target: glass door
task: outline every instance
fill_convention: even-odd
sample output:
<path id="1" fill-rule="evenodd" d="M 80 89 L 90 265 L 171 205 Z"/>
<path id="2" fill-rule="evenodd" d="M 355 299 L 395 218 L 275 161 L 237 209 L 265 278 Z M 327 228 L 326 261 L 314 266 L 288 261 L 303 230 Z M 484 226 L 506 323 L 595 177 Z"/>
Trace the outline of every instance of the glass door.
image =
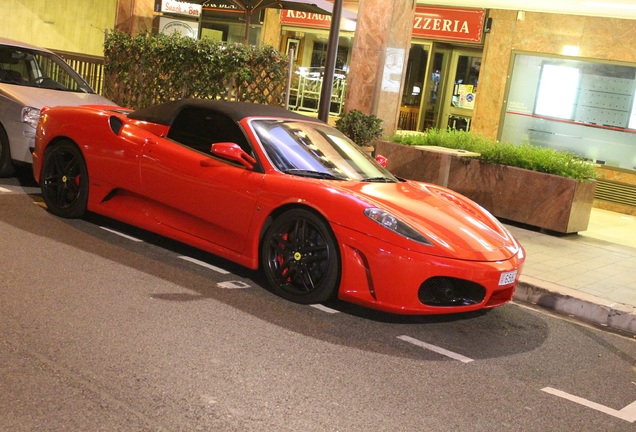
<path id="1" fill-rule="evenodd" d="M 431 43 L 413 43 L 410 48 L 406 71 L 399 117 L 398 124 L 398 129 L 407 130 L 417 130 L 418 128 L 422 102 L 422 97 L 425 93 L 427 73 L 430 62 Z"/>
<path id="2" fill-rule="evenodd" d="M 474 106 L 477 94 L 479 74 L 481 65 L 482 52 L 477 50 L 472 50 L 454 49 L 450 59 L 450 68 L 452 79 L 445 83 L 444 94 L 444 98 L 442 108 L 442 115 L 439 124 L 439 129 L 444 129 L 448 128 L 462 130 L 469 130 L 472 119 Z"/>
<path id="3" fill-rule="evenodd" d="M 446 85 L 449 67 L 450 53 L 450 49 L 435 48 L 431 59 L 430 68 L 428 69 L 426 77 L 425 96 L 422 101 L 421 110 L 423 115 L 420 119 L 419 130 L 424 130 L 439 127 L 440 115 L 444 93 L 444 89 Z"/>

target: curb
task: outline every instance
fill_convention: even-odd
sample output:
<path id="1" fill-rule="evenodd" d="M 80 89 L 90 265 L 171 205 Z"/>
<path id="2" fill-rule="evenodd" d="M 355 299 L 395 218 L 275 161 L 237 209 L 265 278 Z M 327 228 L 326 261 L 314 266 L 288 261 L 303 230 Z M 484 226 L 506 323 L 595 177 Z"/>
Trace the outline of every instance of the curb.
<path id="1" fill-rule="evenodd" d="M 531 277 L 522 275 L 514 295 L 514 299 L 535 304 L 551 310 L 602 326 L 636 335 L 636 307 L 614 302 L 589 294 Z"/>

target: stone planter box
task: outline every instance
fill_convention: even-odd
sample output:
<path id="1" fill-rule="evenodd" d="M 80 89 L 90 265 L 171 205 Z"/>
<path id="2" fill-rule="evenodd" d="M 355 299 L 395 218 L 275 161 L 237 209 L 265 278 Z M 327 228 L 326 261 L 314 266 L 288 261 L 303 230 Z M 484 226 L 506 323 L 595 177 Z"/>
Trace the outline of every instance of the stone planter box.
<path id="1" fill-rule="evenodd" d="M 465 157 L 464 153 L 453 151 L 441 151 L 437 148 L 407 146 L 379 140 L 376 144 L 376 154 L 380 154 L 388 158 L 387 168 L 397 176 L 442 185 L 462 194 L 480 204 L 498 218 L 525 224 L 561 234 L 575 233 L 587 229 L 593 203 L 596 181 L 587 181 L 583 182 L 572 179 L 503 165 L 483 163 L 475 159 Z"/>

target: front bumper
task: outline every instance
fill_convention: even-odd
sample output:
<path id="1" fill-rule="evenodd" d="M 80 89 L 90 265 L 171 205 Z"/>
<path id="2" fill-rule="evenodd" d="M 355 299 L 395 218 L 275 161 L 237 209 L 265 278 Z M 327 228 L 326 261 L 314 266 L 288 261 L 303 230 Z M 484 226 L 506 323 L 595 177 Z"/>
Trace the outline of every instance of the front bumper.
<path id="1" fill-rule="evenodd" d="M 342 273 L 339 296 L 342 300 L 391 313 L 416 315 L 421 314 L 446 314 L 472 311 L 501 305 L 511 300 L 520 276 L 525 254 L 520 246 L 518 254 L 508 260 L 491 262 L 467 261 L 434 256 L 407 250 L 339 226 L 336 232 L 340 245 L 342 264 Z M 500 285 L 502 275 L 515 271 L 513 278 Z"/>

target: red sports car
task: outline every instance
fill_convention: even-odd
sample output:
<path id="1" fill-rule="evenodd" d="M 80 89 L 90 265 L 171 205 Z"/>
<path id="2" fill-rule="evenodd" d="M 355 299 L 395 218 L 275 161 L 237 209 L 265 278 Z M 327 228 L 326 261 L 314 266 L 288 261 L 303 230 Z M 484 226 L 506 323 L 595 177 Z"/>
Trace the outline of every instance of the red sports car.
<path id="1" fill-rule="evenodd" d="M 56 107 L 43 110 L 37 131 L 33 172 L 42 189 L 43 198 L 51 214 L 72 218 L 80 217 L 87 211 L 98 213 L 208 251 L 252 269 L 262 268 L 274 293 L 298 303 L 321 303 L 337 295 L 342 300 L 385 311 L 403 314 L 434 314 L 464 312 L 501 305 L 512 299 L 524 258 L 523 248 L 497 220 L 477 204 L 446 188 L 394 177 L 337 130 L 320 121 L 276 107 L 245 103 L 184 99 L 133 111 L 104 106 Z"/>

